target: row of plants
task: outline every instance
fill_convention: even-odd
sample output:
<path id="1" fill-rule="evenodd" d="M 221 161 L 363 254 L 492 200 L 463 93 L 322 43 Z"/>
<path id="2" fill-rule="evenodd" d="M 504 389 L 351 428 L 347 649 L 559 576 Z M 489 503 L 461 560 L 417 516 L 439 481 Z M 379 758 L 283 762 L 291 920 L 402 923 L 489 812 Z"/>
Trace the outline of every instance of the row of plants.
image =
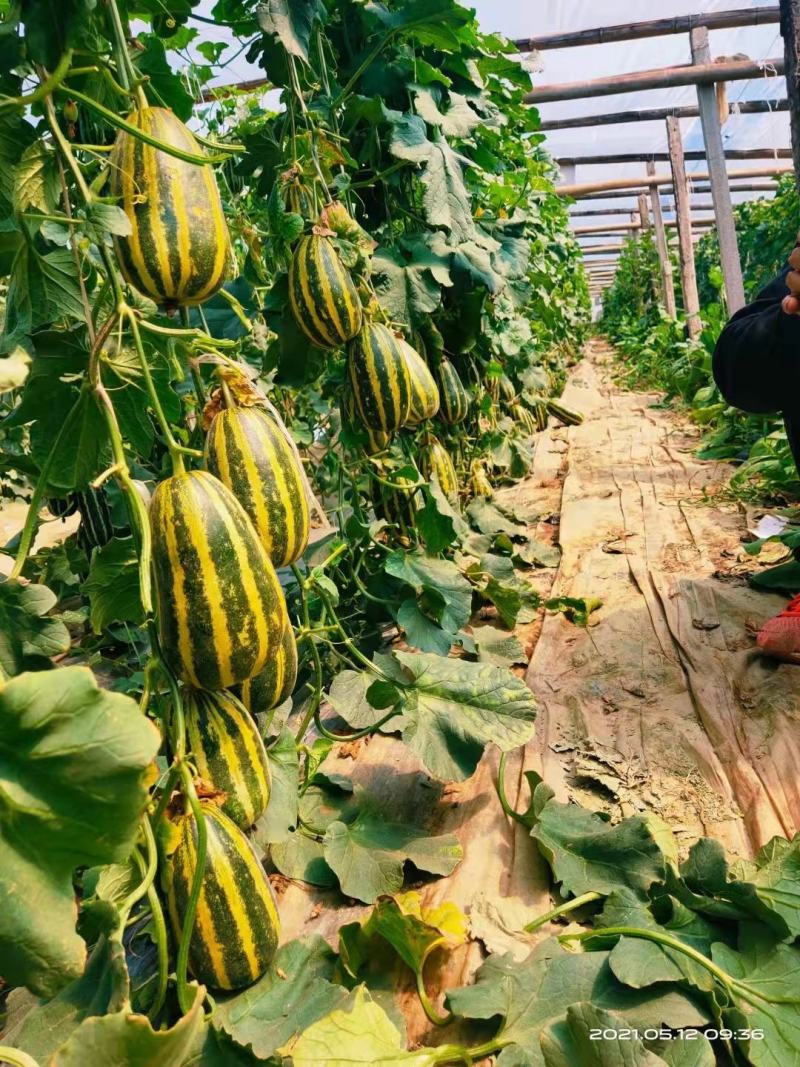
<path id="1" fill-rule="evenodd" d="M 626 241 L 615 282 L 604 295 L 604 310 L 601 327 L 621 352 L 624 380 L 632 386 L 662 391 L 667 401 L 680 403 L 704 430 L 698 452 L 700 458 L 734 461 L 738 468 L 731 480 L 731 489 L 736 495 L 759 501 L 783 503 L 796 499 L 800 485 L 781 417 L 748 414 L 725 403 L 713 380 L 711 356 L 727 315 L 717 237 L 712 230 L 697 243 L 695 257 L 701 305 L 702 330 L 697 341 L 689 340 L 682 314 L 672 321 L 659 305 L 657 283 L 659 275 L 657 253 L 651 236 Z M 781 271 L 797 238 L 798 196 L 794 175 L 781 177 L 775 197 L 747 201 L 734 209 L 747 297 L 751 299 Z M 679 290 L 679 270 L 673 272 Z"/>
<path id="2" fill-rule="evenodd" d="M 533 112 L 521 100 L 531 81 L 502 38 L 481 33 L 471 12 L 448 0 L 390 5 L 308 0 L 288 5 L 218 0 L 211 15 L 265 71 L 280 103 L 267 110 L 262 93 L 203 92 L 227 60 L 190 0 L 72 3 L 55 13 L 46 0 L 0 5 L 0 273 L 5 281 L 0 383 L 3 498 L 27 503 L 23 529 L 4 546 L 11 574 L 0 585 L 0 967 L 7 1016 L 0 1060 L 10 1063 L 249 1063 L 269 1061 L 283 1044 L 259 998 L 267 985 L 282 1003 L 288 975 L 301 1008 L 296 1036 L 310 1028 L 308 986 L 321 982 L 320 1019 L 357 983 L 319 941 L 280 943 L 280 911 L 262 861 L 281 874 L 370 904 L 403 888 L 407 863 L 432 876 L 450 874 L 462 856 L 456 838 L 404 823 L 323 763 L 334 746 L 379 732 L 399 735 L 434 781 L 469 778 L 490 743 L 507 752 L 531 739 L 536 709 L 530 691 L 508 668 L 526 659 L 512 628 L 544 606 L 520 571 L 557 563 L 557 550 L 530 537 L 530 519 L 491 501 L 496 487 L 524 477 L 547 419 L 579 422 L 557 399 L 588 320 L 588 290 Z M 40 527 L 76 517 L 78 532 L 36 551 Z M 227 1034 L 223 1021 L 245 1010 L 258 1034 Z M 337 1063 L 331 1052 L 290 1050 L 294 1063 Z M 589 604 L 550 601 L 580 623 Z M 337 1044 L 353 1030 L 336 1017 Z M 474 625 L 479 610 L 497 625 Z"/>

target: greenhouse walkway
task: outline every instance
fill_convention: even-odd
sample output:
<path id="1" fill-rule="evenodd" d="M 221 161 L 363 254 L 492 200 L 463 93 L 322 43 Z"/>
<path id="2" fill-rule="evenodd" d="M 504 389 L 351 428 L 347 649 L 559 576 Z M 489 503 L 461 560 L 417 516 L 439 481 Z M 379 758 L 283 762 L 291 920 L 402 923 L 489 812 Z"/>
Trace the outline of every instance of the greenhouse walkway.
<path id="1" fill-rule="evenodd" d="M 719 839 L 728 851 L 745 858 L 774 834 L 792 834 L 800 822 L 800 668 L 769 663 L 756 654 L 753 631 L 785 602 L 781 597 L 750 591 L 742 574 L 757 565 L 741 548 L 747 521 L 741 506 L 710 500 L 731 474 L 728 467 L 694 460 L 699 431 L 683 418 L 657 407 L 657 396 L 628 391 L 613 384 L 612 349 L 593 340 L 570 376 L 563 402 L 585 414 L 581 427 L 552 427 L 538 437 L 534 468 L 528 480 L 498 495 L 516 509 L 540 516 L 536 536 L 557 533 L 563 552 L 559 569 L 535 572 L 541 592 L 602 600 L 588 628 L 579 628 L 557 613 L 518 635 L 534 649 L 526 678 L 541 703 L 536 738 L 524 751 L 509 756 L 506 785 L 511 802 L 524 809 L 529 799 L 523 771 L 538 770 L 559 796 L 617 816 L 647 811 L 661 816 L 674 832 L 682 852 L 705 833 Z M 489 752 L 470 781 L 445 787 L 431 781 L 400 741 L 377 736 L 354 752 L 343 745 L 325 768 L 345 774 L 388 805 L 396 818 L 414 820 L 429 812 L 432 832 L 456 832 L 465 856 L 452 875 L 421 886 L 426 906 L 452 901 L 470 916 L 471 941 L 437 968 L 438 955 L 425 968 L 431 995 L 469 980 L 488 949 L 525 956 L 531 947 L 522 925 L 551 906 L 548 873 L 524 829 L 506 820 L 496 798 L 497 753 Z M 367 907 L 346 905 L 324 890 L 276 878 L 285 939 L 316 931 L 334 942 L 339 926 L 365 916 Z M 409 973 L 399 968 L 396 980 L 411 1042 L 442 1040 L 422 1013 Z"/>

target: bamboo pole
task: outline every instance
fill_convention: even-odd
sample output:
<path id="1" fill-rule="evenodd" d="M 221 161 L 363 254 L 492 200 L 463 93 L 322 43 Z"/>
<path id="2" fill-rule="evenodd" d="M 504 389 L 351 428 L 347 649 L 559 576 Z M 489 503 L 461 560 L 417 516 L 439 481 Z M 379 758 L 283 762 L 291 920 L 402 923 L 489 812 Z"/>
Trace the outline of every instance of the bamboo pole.
<path id="1" fill-rule="evenodd" d="M 559 157 L 554 161 L 561 167 L 584 165 L 597 165 L 648 162 L 669 162 L 669 152 L 633 152 L 598 155 L 586 155 L 571 157 Z M 768 159 L 792 159 L 792 148 L 765 148 L 725 149 L 723 158 L 735 160 Z M 706 150 L 692 150 L 684 153 L 685 161 L 706 161 Z M 713 87 L 703 86 L 698 88 L 710 89 L 713 93 Z"/>
<path id="2" fill-rule="evenodd" d="M 784 74 L 785 64 L 783 57 L 772 57 L 760 63 L 748 59 L 698 65 L 690 64 L 565 83 L 539 86 L 525 94 L 523 102 L 530 104 L 604 96 L 643 90 L 753 79 L 764 76 L 765 68 L 778 75 Z"/>
<path id="3" fill-rule="evenodd" d="M 708 168 L 710 177 L 722 267 L 729 313 L 734 314 L 745 305 L 745 297 L 741 264 L 725 161 L 726 157 L 722 136 L 722 130 L 717 102 L 717 94 L 713 85 L 697 84 L 697 93 Z M 690 38 L 693 61 L 699 66 L 709 65 L 711 59 L 708 28 L 699 25 L 691 31 Z M 679 119 L 671 120 L 679 125 Z"/>
<path id="4" fill-rule="evenodd" d="M 787 103 L 790 113 L 791 139 L 793 147 L 796 177 L 796 181 L 800 187 L 800 0 L 780 0 L 781 32 L 783 39 L 786 65 Z"/>
<path id="5" fill-rule="evenodd" d="M 752 8 L 702 13 L 588 29 L 524 39 L 517 39 L 513 42 L 522 52 L 540 51 L 625 41 L 690 32 L 696 26 L 702 25 L 710 29 L 758 25 L 779 22 L 779 7 L 775 5 Z"/>
<path id="6" fill-rule="evenodd" d="M 635 196 L 643 189 L 643 178 L 631 178 L 609 179 L 599 182 L 587 182 L 556 186 L 555 192 L 562 196 L 581 197 L 588 193 L 613 191 L 626 189 L 635 190 Z M 792 164 L 777 162 L 770 166 L 740 169 L 728 172 L 728 180 L 732 179 L 784 174 L 793 170 Z M 663 185 L 673 185 L 672 175 L 653 175 L 652 181 L 648 180 L 648 184 Z M 709 181 L 709 172 L 697 172 L 690 176 L 692 181 Z"/>
<path id="7" fill-rule="evenodd" d="M 579 198 L 583 200 L 595 200 L 636 198 L 645 187 L 638 187 L 623 191 L 610 191 L 585 194 Z M 778 187 L 775 181 L 742 183 L 737 185 L 731 185 L 732 194 L 757 191 L 768 192 L 776 192 Z M 694 184 L 694 181 L 691 186 L 691 196 L 709 194 L 711 190 L 710 184 L 706 183 Z M 668 191 L 672 183 L 670 179 L 664 186 L 661 196 L 666 198 L 672 194 Z"/>
<path id="8" fill-rule="evenodd" d="M 676 204 L 684 312 L 686 317 L 689 336 L 693 339 L 699 336 L 701 325 L 699 314 L 699 303 L 692 240 L 690 206 L 680 130 L 680 121 L 673 116 L 666 120 Z M 657 175 L 652 175 L 652 185 L 658 184 Z"/>
<path id="9" fill-rule="evenodd" d="M 697 105 L 630 110 L 592 115 L 581 115 L 558 119 L 542 121 L 539 126 L 541 133 L 563 129 L 592 128 L 600 126 L 663 120 L 671 115 L 680 118 L 698 118 L 700 113 Z M 766 100 L 744 101 L 729 105 L 729 115 L 783 112 L 788 110 L 788 100 Z"/>
<path id="10" fill-rule="evenodd" d="M 649 188 L 649 194 L 660 267 L 662 304 L 668 315 L 673 318 L 676 316 L 676 305 L 672 264 L 669 252 L 658 187 L 652 184 Z M 652 162 L 647 164 L 648 176 L 655 175 L 655 166 Z"/>

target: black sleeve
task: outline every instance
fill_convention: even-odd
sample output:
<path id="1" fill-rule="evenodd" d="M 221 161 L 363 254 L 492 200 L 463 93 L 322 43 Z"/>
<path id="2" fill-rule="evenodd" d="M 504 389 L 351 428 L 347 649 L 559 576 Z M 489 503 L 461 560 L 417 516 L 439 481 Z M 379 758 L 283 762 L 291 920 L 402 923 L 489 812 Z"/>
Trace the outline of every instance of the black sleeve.
<path id="1" fill-rule="evenodd" d="M 781 300 L 790 293 L 785 283 L 788 265 L 758 296 L 754 302 L 743 308 L 732 317 L 720 335 L 713 356 L 713 376 L 726 402 L 749 413 L 764 414 L 789 410 L 796 411 L 800 402 L 800 317 L 786 315 L 781 308 Z"/>

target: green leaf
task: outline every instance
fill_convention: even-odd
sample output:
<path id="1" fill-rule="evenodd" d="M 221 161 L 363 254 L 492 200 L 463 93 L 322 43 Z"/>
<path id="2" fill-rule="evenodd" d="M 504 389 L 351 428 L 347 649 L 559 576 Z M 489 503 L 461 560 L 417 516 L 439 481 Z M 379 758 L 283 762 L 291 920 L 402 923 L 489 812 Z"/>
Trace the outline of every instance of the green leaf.
<path id="1" fill-rule="evenodd" d="M 481 662 L 488 663 L 500 667 L 509 667 L 520 664 L 527 664 L 528 657 L 520 641 L 515 635 L 506 633 L 490 625 L 473 626 L 472 634 L 478 650 L 478 657 Z"/>
<path id="2" fill-rule="evenodd" d="M 50 1058 L 67 1040 L 85 1018 L 121 1011 L 130 995 L 124 949 L 117 939 L 102 937 L 91 953 L 84 972 L 80 977 L 67 985 L 51 1000 L 37 1003 L 19 1022 L 4 1033 L 4 1043 L 23 1050 L 40 1062 L 49 1062 Z"/>
<path id="3" fill-rule="evenodd" d="M 140 596 L 140 571 L 139 558 L 132 537 L 120 538 L 114 537 L 105 545 L 92 551 L 89 574 L 83 585 L 83 592 L 90 600 L 90 620 L 94 633 L 99 634 L 113 622 L 129 622 L 139 626 L 145 619 Z"/>
<path id="4" fill-rule="evenodd" d="M 42 256 L 27 239 L 20 246 L 13 263 L 8 289 L 4 337 L 9 338 L 28 334 L 38 327 L 59 322 L 66 318 L 83 319 L 83 307 L 75 262 L 71 250 L 61 247 Z"/>
<path id="5" fill-rule="evenodd" d="M 753 1067 L 786 1067 L 800 1062 L 800 950 L 794 945 L 776 944 L 773 937 L 761 925 L 746 923 L 740 927 L 739 952 L 722 944 L 713 945 L 712 960 L 739 983 L 735 990 L 737 1003 L 746 1028 L 763 1030 L 763 1038 L 736 1042 Z"/>
<path id="6" fill-rule="evenodd" d="M 482 121 L 480 117 L 470 106 L 466 97 L 458 93 L 450 91 L 447 95 L 447 105 L 443 111 L 439 104 L 443 95 L 440 91 L 418 85 L 413 87 L 416 111 L 429 125 L 439 126 L 446 137 L 462 138 L 468 136 Z"/>
<path id="7" fill-rule="evenodd" d="M 503 514 L 496 505 L 481 497 L 477 497 L 471 501 L 466 510 L 471 523 L 475 529 L 489 536 L 496 536 L 500 534 L 505 534 L 512 538 L 527 538 L 527 527 Z"/>
<path id="8" fill-rule="evenodd" d="M 291 941 L 281 947 L 268 971 L 255 985 L 232 997 L 218 999 L 212 1019 L 213 1028 L 229 1037 L 239 1046 L 250 1049 L 262 1061 L 273 1056 L 278 1048 L 289 1043 L 310 1026 L 345 1003 L 348 995 L 346 990 L 333 982 L 337 958 L 330 946 L 319 936 L 314 935 Z"/>
<path id="9" fill-rule="evenodd" d="M 59 191 L 59 178 L 56 153 L 50 149 L 44 141 L 38 140 L 25 149 L 16 168 L 14 196 L 14 207 L 17 212 L 24 212 L 31 208 L 43 213 L 52 213 L 58 201 Z"/>
<path id="10" fill-rule="evenodd" d="M 396 663 L 396 680 L 403 683 L 405 699 L 403 707 L 403 739 L 422 761 L 429 773 L 445 781 L 462 781 L 473 773 L 487 744 L 495 744 L 502 751 L 508 751 L 528 742 L 533 735 L 537 708 L 532 693 L 524 683 L 509 672 L 490 665 L 398 651 L 392 654 Z"/>
<path id="11" fill-rule="evenodd" d="M 358 986 L 349 996 L 343 1005 L 310 1026 L 295 1039 L 277 1051 L 285 1056 L 289 1056 L 294 1067 L 355 1067 L 360 1064 L 376 1067 L 431 1067 L 438 1062 L 435 1049 L 410 1052 L 404 1050 L 402 1035 L 386 1013 L 372 998 L 364 986 Z"/>
<path id="12" fill-rule="evenodd" d="M 439 555 L 458 540 L 460 530 L 465 527 L 464 521 L 441 491 L 437 481 L 432 481 L 422 488 L 422 492 L 425 502 L 423 507 L 417 510 L 416 517 L 417 529 L 424 542 L 427 552 L 433 556 Z"/>
<path id="13" fill-rule="evenodd" d="M 264 32 L 276 38 L 289 54 L 308 62 L 311 36 L 316 20 L 324 21 L 326 17 L 326 9 L 322 0 L 264 0 L 257 5 L 256 14 L 259 25 Z"/>
<path id="14" fill-rule="evenodd" d="M 627 1020 L 619 1014 L 601 1009 L 590 1002 L 580 1002 L 572 1005 L 567 1009 L 566 1018 L 552 1024 L 543 1031 L 540 1039 L 542 1053 L 546 1067 L 615 1067 L 664 1067 L 664 1061 L 646 1048 L 636 1036 L 622 1037 L 604 1036 L 599 1040 L 589 1035 L 594 1030 L 629 1031 Z"/>
<path id="15" fill-rule="evenodd" d="M 64 653 L 70 648 L 70 635 L 63 623 L 57 619 L 46 616 L 55 606 L 57 601 L 55 594 L 46 586 L 32 583 L 24 584 L 14 580 L 0 581 L 0 678 L 3 671 L 8 676 L 13 677 L 32 667 L 39 669 L 49 665 L 49 658 Z"/>
<path id="16" fill-rule="evenodd" d="M 21 0 L 21 14 L 25 27 L 25 38 L 28 58 L 50 69 L 54 68 L 66 50 L 72 47 L 89 22 L 96 0 Z"/>
<path id="17" fill-rule="evenodd" d="M 327 827 L 324 840 L 324 853 L 327 863 L 337 875 L 343 894 L 370 904 L 382 895 L 395 893 L 403 887 L 405 861 L 411 861 L 420 870 L 439 875 L 450 875 L 460 861 L 463 852 L 454 834 L 431 836 L 419 828 L 389 821 L 384 813 L 365 805 L 351 824 L 336 820 Z"/>
<path id="18" fill-rule="evenodd" d="M 794 938 L 800 936 L 800 835 L 796 835 L 790 842 L 781 837 L 774 837 L 759 851 L 754 862 L 735 865 L 731 873 L 740 876 L 740 881 L 752 883 L 760 900 L 785 921 L 788 930 Z"/>
<path id="19" fill-rule="evenodd" d="M 388 944 L 415 974 L 421 977 L 426 960 L 433 951 L 444 947 L 453 948 L 465 943 L 468 935 L 468 920 L 455 904 L 447 901 L 432 908 L 423 906 L 419 893 L 412 891 L 392 898 L 379 900 L 365 922 L 348 924 L 339 929 L 340 952 L 344 966 L 354 978 L 376 953 L 376 939 Z"/>
<path id="20" fill-rule="evenodd" d="M 448 268 L 449 257 L 433 253 L 423 242 L 406 242 L 400 247 L 385 247 L 377 249 L 372 260 L 372 283 L 380 302 L 391 318 L 414 325 L 422 321 L 425 316 L 436 310 L 441 301 L 441 287 L 452 285 Z"/>
<path id="21" fill-rule="evenodd" d="M 449 654 L 456 637 L 453 632 L 443 630 L 440 626 L 421 611 L 415 599 L 409 598 L 402 603 L 397 611 L 396 618 L 399 627 L 404 631 L 407 643 L 413 648 L 445 657 Z"/>
<path id="22" fill-rule="evenodd" d="M 107 238 L 112 235 L 127 236 L 131 234 L 132 229 L 130 220 L 122 208 L 115 205 L 94 201 L 86 208 L 87 232 L 92 240 L 99 245 L 108 244 Z"/>
<path id="23" fill-rule="evenodd" d="M 0 951 L 5 979 L 12 984 L 23 984 L 42 995 L 51 995 L 82 972 L 85 946 L 75 931 L 76 908 L 72 887 L 72 872 L 78 867 L 125 861 L 134 844 L 140 816 L 148 799 L 147 773 L 160 744 L 160 735 L 131 698 L 99 689 L 89 669 L 67 666 L 56 671 L 19 675 L 0 689 L 0 836 L 5 857 L 0 874 Z"/>
<path id="24" fill-rule="evenodd" d="M 124 1012 L 86 1018 L 51 1061 L 51 1067 L 84 1067 L 88 1064 L 135 1064 L 139 1067 L 184 1067 L 188 1051 L 194 1046 L 204 1027 L 203 1004 L 205 991 L 198 987 L 191 1009 L 169 1030 L 154 1030 L 146 1016 Z"/>
<path id="25" fill-rule="evenodd" d="M 551 799 L 542 810 L 531 834 L 552 868 L 555 881 L 561 884 L 563 892 L 578 896 L 588 892 L 597 892 L 606 895 L 625 886 L 643 899 L 654 882 L 663 882 L 666 872 L 664 859 L 643 818 L 634 816 L 613 825 L 599 815 L 574 804 L 564 804 Z"/>
<path id="26" fill-rule="evenodd" d="M 326 861 L 323 844 L 315 839 L 307 836 L 301 832 L 291 833 L 287 838 L 273 845 L 270 851 L 271 858 L 277 869 L 286 877 L 324 888 L 334 887 L 337 883 L 336 876 Z"/>
<path id="27" fill-rule="evenodd" d="M 673 1028 L 703 1026 L 711 1020 L 688 995 L 671 986 L 632 991 L 617 981 L 608 965 L 608 954 L 604 952 L 569 953 L 551 939 L 538 945 L 524 962 L 518 963 L 510 956 L 493 955 L 480 967 L 473 985 L 450 991 L 446 999 L 451 1010 L 470 1019 L 488 1020 L 500 1015 L 504 1021 L 497 1037 L 507 1045 L 496 1060 L 499 1067 L 545 1067 L 546 1063 L 540 1043 L 541 1032 L 563 1017 L 569 1005 L 590 1001 L 596 1010 L 608 1010 L 622 1014 L 631 1028 L 661 1027 L 666 1019 Z"/>
<path id="28" fill-rule="evenodd" d="M 191 118 L 194 103 L 192 94 L 188 92 L 183 79 L 171 67 L 167 59 L 165 46 L 157 36 L 141 34 L 137 39 L 140 48 L 134 53 L 137 70 L 148 79 L 144 87 L 152 106 L 168 106 L 184 123 Z"/>
<path id="29" fill-rule="evenodd" d="M 446 631 L 454 634 L 468 622 L 471 615 L 472 587 L 452 561 L 430 557 L 419 551 L 407 553 L 397 549 L 384 562 L 384 572 L 399 579 L 414 589 L 420 602 L 420 607 Z"/>
<path id="30" fill-rule="evenodd" d="M 675 888 L 674 893 L 688 907 L 713 917 L 745 919 L 752 918 L 764 923 L 782 940 L 790 934 L 784 909 L 772 909 L 769 897 L 764 900 L 753 883 L 740 881 L 730 877 L 727 860 L 721 843 L 713 839 L 703 838 L 694 844 L 680 870 L 684 884 Z"/>
<path id="31" fill-rule="evenodd" d="M 291 730 L 284 725 L 275 741 L 267 750 L 271 776 L 271 789 L 268 807 L 256 824 L 256 841 L 263 846 L 288 840 L 298 825 L 298 792 L 299 782 L 298 749 Z"/>
<path id="32" fill-rule="evenodd" d="M 335 712 L 349 725 L 359 730 L 373 727 L 381 718 L 385 717 L 387 704 L 379 710 L 370 701 L 367 694 L 371 687 L 373 680 L 369 674 L 350 670 L 343 670 L 334 678 L 328 693 L 328 701 Z"/>
<path id="33" fill-rule="evenodd" d="M 25 152 L 37 140 L 37 134 L 32 125 L 25 120 L 22 108 L 6 107 L 0 111 L 0 218 L 7 219 L 13 215 L 13 208 L 17 195 L 16 182 L 17 178 L 16 167 Z"/>

